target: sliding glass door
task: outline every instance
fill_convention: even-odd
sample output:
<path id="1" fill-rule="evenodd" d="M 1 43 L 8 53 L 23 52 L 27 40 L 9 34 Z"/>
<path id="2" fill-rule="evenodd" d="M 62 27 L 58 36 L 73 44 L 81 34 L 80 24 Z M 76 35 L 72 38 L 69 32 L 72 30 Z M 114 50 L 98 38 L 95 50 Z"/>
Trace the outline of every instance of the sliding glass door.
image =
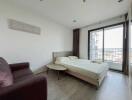
<path id="1" fill-rule="evenodd" d="M 115 70 L 119 70 L 122 71 L 122 67 L 123 55 L 123 25 L 118 25 L 120 26 L 116 26 L 107 28 L 104 29 L 104 61 L 108 63 L 110 68 Z"/>
<path id="2" fill-rule="evenodd" d="M 121 24 L 122 25 L 118 25 L 105 28 L 93 30 L 89 32 L 90 41 L 89 46 L 90 44 L 89 49 L 89 59 L 92 60 L 96 60 L 103 61 L 108 63 L 111 69 L 118 70 L 122 71 L 123 53 L 123 25 Z"/>

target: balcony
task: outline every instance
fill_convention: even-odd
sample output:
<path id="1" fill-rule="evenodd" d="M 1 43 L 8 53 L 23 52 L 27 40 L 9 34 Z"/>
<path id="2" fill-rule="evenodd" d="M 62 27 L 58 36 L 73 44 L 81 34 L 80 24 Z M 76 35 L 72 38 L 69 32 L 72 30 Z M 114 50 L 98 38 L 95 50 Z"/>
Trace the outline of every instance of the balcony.
<path id="1" fill-rule="evenodd" d="M 102 61 L 107 62 L 111 70 L 112 69 L 122 71 L 122 67 L 123 55 L 123 49 L 121 48 L 104 48 L 104 53 L 103 55 L 103 50 L 102 49 L 98 49 L 90 50 L 91 51 L 90 54 L 90 59 L 93 60 L 98 60 Z"/>

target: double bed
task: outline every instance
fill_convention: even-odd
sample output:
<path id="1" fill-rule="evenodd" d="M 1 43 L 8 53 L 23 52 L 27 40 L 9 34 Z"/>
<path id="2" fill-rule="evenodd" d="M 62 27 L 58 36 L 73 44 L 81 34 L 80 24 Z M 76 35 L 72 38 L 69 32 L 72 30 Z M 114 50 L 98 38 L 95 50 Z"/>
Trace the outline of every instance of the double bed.
<path id="1" fill-rule="evenodd" d="M 101 84 L 103 80 L 107 74 L 107 72 L 109 68 L 107 64 L 108 63 L 98 62 L 94 62 L 89 60 L 83 59 L 72 58 L 73 56 L 72 57 L 72 52 L 54 52 L 53 55 L 53 60 L 55 64 L 58 64 L 63 66 L 67 68 L 68 70 L 65 72 L 67 73 L 81 79 L 90 83 L 96 86 L 97 88 L 100 87 Z"/>

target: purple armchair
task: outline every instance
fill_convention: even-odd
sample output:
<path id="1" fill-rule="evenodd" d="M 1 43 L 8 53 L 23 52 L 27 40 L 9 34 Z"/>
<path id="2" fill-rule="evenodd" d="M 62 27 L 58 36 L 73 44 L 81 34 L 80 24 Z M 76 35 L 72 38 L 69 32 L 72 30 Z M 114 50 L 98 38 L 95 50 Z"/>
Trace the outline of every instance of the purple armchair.
<path id="1" fill-rule="evenodd" d="M 20 63 L 16 64 L 12 64 L 8 65 L 11 67 L 9 67 L 13 76 L 13 85 L 6 87 L 0 88 L 0 100 L 47 100 L 47 82 L 46 78 L 42 75 L 34 75 L 30 69 L 29 67 L 29 63 Z"/>

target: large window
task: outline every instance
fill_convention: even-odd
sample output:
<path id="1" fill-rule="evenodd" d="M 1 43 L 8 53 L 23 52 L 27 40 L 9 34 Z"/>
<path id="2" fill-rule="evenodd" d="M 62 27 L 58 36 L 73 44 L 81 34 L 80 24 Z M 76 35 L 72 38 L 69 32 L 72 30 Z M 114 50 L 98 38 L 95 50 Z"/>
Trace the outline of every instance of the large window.
<path id="1" fill-rule="evenodd" d="M 101 60 L 102 62 L 103 56 L 102 52 L 103 54 L 103 30 L 98 30 L 96 31 L 92 31 L 90 37 L 90 59 L 93 60 Z"/>
<path id="2" fill-rule="evenodd" d="M 90 44 L 89 49 L 89 56 L 90 60 L 98 60 L 103 61 L 108 63 L 111 69 L 118 70 L 122 71 L 122 67 L 123 55 L 123 24 L 119 25 L 113 26 L 105 28 L 104 28 L 97 30 L 93 30 L 89 32 L 90 40 L 89 46 Z"/>

